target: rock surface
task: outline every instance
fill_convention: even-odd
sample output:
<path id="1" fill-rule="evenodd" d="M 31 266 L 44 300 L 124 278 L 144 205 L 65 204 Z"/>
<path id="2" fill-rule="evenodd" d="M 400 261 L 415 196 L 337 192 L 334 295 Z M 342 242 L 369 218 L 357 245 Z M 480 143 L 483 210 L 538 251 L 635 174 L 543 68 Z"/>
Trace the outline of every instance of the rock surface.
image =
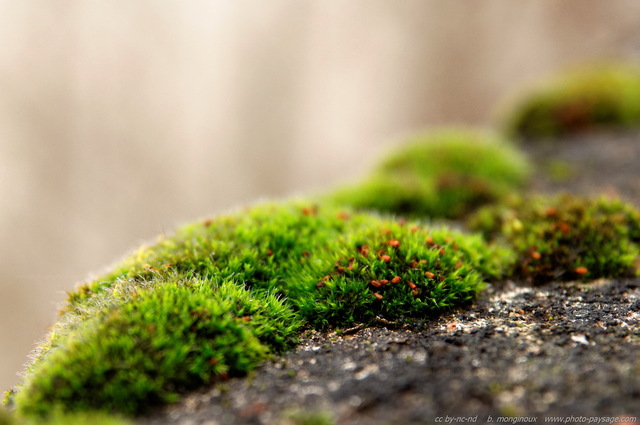
<path id="1" fill-rule="evenodd" d="M 535 416 L 537 422 L 564 423 L 610 422 L 640 415 L 640 278 L 621 280 L 604 280 L 588 283 L 554 283 L 534 288 L 508 281 L 488 288 L 472 306 L 405 329 L 383 324 L 378 328 L 354 330 L 348 335 L 306 333 L 296 351 L 279 357 L 259 368 L 249 378 L 228 380 L 201 392 L 191 394 L 179 403 L 160 409 L 137 421 L 137 425 L 192 424 L 212 425 L 251 424 L 323 424 L 350 425 L 456 423 L 468 422 L 483 423 L 502 419 L 514 424 Z M 560 190 L 587 194 L 616 193 L 640 207 L 640 132 L 581 135 L 559 143 L 524 146 L 542 169 L 559 171 L 554 179 L 542 174 L 535 181 L 535 190 Z"/>

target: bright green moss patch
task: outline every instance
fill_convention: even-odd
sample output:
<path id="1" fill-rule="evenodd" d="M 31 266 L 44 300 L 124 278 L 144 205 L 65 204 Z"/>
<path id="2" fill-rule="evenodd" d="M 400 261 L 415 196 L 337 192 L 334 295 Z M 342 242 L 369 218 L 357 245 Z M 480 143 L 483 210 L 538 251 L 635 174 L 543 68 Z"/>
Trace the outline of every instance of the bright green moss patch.
<path id="1" fill-rule="evenodd" d="M 360 209 L 369 209 L 416 217 L 459 218 L 481 205 L 502 200 L 525 184 L 531 168 L 525 157 L 506 141 L 492 134 L 468 129 L 447 129 L 415 137 L 384 160 L 368 179 L 359 184 L 339 190 L 329 195 L 330 199 L 342 205 L 347 205 Z"/>
<path id="2" fill-rule="evenodd" d="M 390 320 L 431 315 L 444 309 L 466 303 L 480 290 L 485 279 L 494 278 L 501 274 L 504 252 L 487 246 L 481 238 L 467 235 L 444 228 L 433 228 L 369 214 L 353 213 L 344 217 L 345 232 L 310 251 L 307 259 L 289 267 L 290 277 L 285 278 L 286 284 L 282 291 L 306 321 L 316 328 L 350 325 L 357 322 L 371 324 L 377 316 Z"/>
<path id="3" fill-rule="evenodd" d="M 135 415 L 154 405 L 176 401 L 180 394 L 217 380 L 246 373 L 273 354 L 295 346 L 297 332 L 304 323 L 317 329 L 373 323 L 379 318 L 391 321 L 429 317 L 443 310 L 469 302 L 482 287 L 485 280 L 500 277 L 509 252 L 488 246 L 480 236 L 471 236 L 444 228 L 431 228 L 420 223 L 400 221 L 370 213 L 358 213 L 333 206 L 320 207 L 302 201 L 279 204 L 267 204 L 181 227 L 174 235 L 164 237 L 123 261 L 112 273 L 83 286 L 69 296 L 69 301 L 46 343 L 42 345 L 14 402 L 24 415 L 46 415 L 58 409 L 66 411 L 101 410 Z"/>
<path id="4" fill-rule="evenodd" d="M 612 64 L 579 68 L 556 75 L 543 84 L 530 89 L 509 107 L 511 113 L 507 116 L 504 126 L 510 135 L 527 138 L 541 138 L 556 137 L 600 127 L 628 127 L 640 125 L 640 67 L 620 64 Z"/>
<path id="5" fill-rule="evenodd" d="M 232 282 L 224 282 L 218 285 L 200 281 L 157 282 L 154 289 L 141 289 L 118 308 L 101 311 L 71 332 L 35 367 L 15 400 L 21 412 L 27 414 L 44 414 L 61 405 L 66 411 L 98 410 L 137 413 L 157 404 L 176 401 L 179 394 L 207 383 L 216 378 L 246 373 L 266 358 L 271 350 L 285 347 L 300 323 L 275 297 L 258 297 Z"/>
<path id="6" fill-rule="evenodd" d="M 287 205 L 264 205 L 236 215 L 184 226 L 174 236 L 162 239 L 156 246 L 142 250 L 124 262 L 117 272 L 84 287 L 70 296 L 69 312 L 84 317 L 93 310 L 94 298 L 112 298 L 138 281 L 144 282 L 173 274 L 195 276 L 206 279 L 226 277 L 242 282 L 255 291 L 267 291 L 283 295 L 306 320 L 314 322 L 317 316 L 325 314 L 306 307 L 311 302 L 317 308 L 338 310 L 348 304 L 351 309 L 353 300 L 320 307 L 329 302 L 324 295 L 347 300 L 353 290 L 370 301 L 375 300 L 368 282 L 395 273 L 392 277 L 412 269 L 411 265 L 422 260 L 420 264 L 442 269 L 440 274 L 452 278 L 473 273 L 475 278 L 469 280 L 468 293 L 475 293 L 482 278 L 492 278 L 500 273 L 500 263 L 493 259 L 501 253 L 487 249 L 481 239 L 444 228 L 432 229 L 416 223 L 411 224 L 374 214 L 348 212 L 342 209 L 328 206 L 321 209 L 312 204 L 294 204 Z M 367 321 L 371 313 L 366 307 L 360 315 L 351 315 L 325 323 L 332 326 L 346 325 L 354 321 Z M 348 284 L 336 286 L 335 294 L 326 292 L 333 284 L 316 286 L 322 279 L 336 281 L 344 278 Z M 450 306 L 451 302 L 439 298 L 441 292 L 436 291 L 429 309 Z M 389 310 L 390 315 L 400 316 L 400 310 L 408 305 Z M 428 279 L 409 276 L 418 283 Z M 431 292 L 424 290 L 421 297 L 431 297 Z M 459 262 L 467 267 L 454 268 Z M 455 296 L 442 293 L 444 298 Z M 388 245 L 397 241 L 397 246 Z"/>
<path id="7" fill-rule="evenodd" d="M 297 279 L 292 280 L 288 294 L 292 301 L 303 317 L 316 328 L 323 328 L 337 324 L 348 325 L 356 322 L 370 324 L 378 316 L 388 320 L 429 316 L 444 309 L 468 303 L 482 287 L 485 279 L 499 276 L 506 252 L 486 247 L 486 243 L 478 236 L 471 236 L 445 229 L 430 229 L 395 221 L 386 221 L 352 231 L 330 244 L 327 256 L 302 270 Z"/>
<path id="8" fill-rule="evenodd" d="M 541 197 L 514 202 L 509 206 L 492 206 L 481 210 L 470 219 L 471 228 L 482 232 L 490 240 L 505 240 L 518 254 L 511 273 L 514 277 L 538 283 L 555 280 L 592 279 L 603 277 L 631 276 L 637 274 L 640 236 L 640 215 L 633 207 L 616 200 L 593 200 L 567 196 L 553 198 Z"/>

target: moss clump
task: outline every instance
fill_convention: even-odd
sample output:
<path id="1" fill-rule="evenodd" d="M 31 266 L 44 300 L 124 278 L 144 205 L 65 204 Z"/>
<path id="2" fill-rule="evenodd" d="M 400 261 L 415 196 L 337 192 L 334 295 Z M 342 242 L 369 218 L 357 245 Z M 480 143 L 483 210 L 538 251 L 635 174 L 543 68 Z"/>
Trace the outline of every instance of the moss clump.
<path id="1" fill-rule="evenodd" d="M 323 258 L 300 270 L 296 279 L 291 279 L 288 295 L 302 316 L 315 328 L 325 328 L 336 324 L 347 325 L 357 322 L 371 324 L 378 316 L 388 320 L 429 316 L 444 309 L 469 302 L 482 287 L 483 280 L 500 275 L 503 256 L 509 255 L 499 250 L 487 248 L 482 238 L 463 234 L 446 229 L 430 229 L 395 221 L 379 221 L 367 226 L 353 229 L 340 238 L 331 242 Z"/>
<path id="2" fill-rule="evenodd" d="M 511 275 L 537 283 L 555 280 L 592 279 L 603 277 L 631 276 L 637 274 L 637 261 L 640 254 L 640 214 L 632 207 L 617 200 L 594 200 L 565 195 L 557 197 L 542 197 L 512 202 L 510 206 L 498 206 L 486 207 L 470 218 L 470 227 L 481 232 L 490 240 L 505 240 L 517 252 L 517 260 L 513 263 Z"/>
<path id="3" fill-rule="evenodd" d="M 117 309 L 105 309 L 65 336 L 61 344 L 33 368 L 16 400 L 21 412 L 27 414 L 46 414 L 60 405 L 67 411 L 101 410 L 125 413 L 136 413 L 156 404 L 176 401 L 179 394 L 211 381 L 216 377 L 243 374 L 268 357 L 271 348 L 280 347 L 282 338 L 291 337 L 293 320 L 291 312 L 274 297 L 259 297 L 233 282 L 213 283 L 189 280 L 181 282 L 155 282 L 155 288 L 141 288 Z"/>
<path id="4" fill-rule="evenodd" d="M 504 127 L 510 136 L 527 138 L 546 138 L 557 137 L 599 127 L 628 127 L 640 125 L 640 67 L 622 64 L 610 64 L 578 68 L 556 75 L 543 84 L 532 88 L 510 106 L 511 113 L 506 117 Z"/>
<path id="5" fill-rule="evenodd" d="M 360 209 L 369 209 L 416 217 L 459 218 L 481 205 L 502 200 L 514 191 L 524 185 L 529 174 L 530 167 L 525 157 L 506 141 L 494 135 L 468 129 L 446 129 L 414 138 L 385 159 L 364 182 L 337 191 L 329 195 L 330 199 L 342 205 L 347 205 Z"/>
<path id="6" fill-rule="evenodd" d="M 320 208 L 308 203 L 293 202 L 278 205 L 267 204 L 229 215 L 184 226 L 173 235 L 161 238 L 154 246 L 145 247 L 121 263 L 112 273 L 85 285 L 70 295 L 59 321 L 29 368 L 27 377 L 14 401 L 20 413 L 27 415 L 46 415 L 58 409 L 69 411 L 101 410 L 135 415 L 155 404 L 175 401 L 184 392 L 228 376 L 244 374 L 272 354 L 293 347 L 297 331 L 305 323 L 317 329 L 348 326 L 356 322 L 371 324 L 378 315 L 388 320 L 428 316 L 468 301 L 482 288 L 484 280 L 501 275 L 505 252 L 487 247 L 484 239 L 441 228 L 435 229 L 366 213 L 357 213 L 333 207 Z"/>

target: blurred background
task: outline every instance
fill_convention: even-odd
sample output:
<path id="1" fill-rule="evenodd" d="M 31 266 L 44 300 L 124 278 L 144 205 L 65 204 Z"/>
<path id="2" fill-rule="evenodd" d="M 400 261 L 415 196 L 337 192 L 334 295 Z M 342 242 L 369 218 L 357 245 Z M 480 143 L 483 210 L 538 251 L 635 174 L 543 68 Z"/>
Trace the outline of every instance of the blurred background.
<path id="1" fill-rule="evenodd" d="M 67 292 L 144 242 L 178 224 L 262 199 L 318 192 L 359 176 L 403 135 L 431 126 L 455 123 L 491 126 L 495 106 L 504 96 L 560 67 L 596 58 L 640 58 L 640 3 L 635 0 L 478 0 L 474 2 L 438 0 L 331 0 L 209 1 L 147 0 L 0 0 L 0 390 L 13 386 L 35 342 L 44 336 Z"/>

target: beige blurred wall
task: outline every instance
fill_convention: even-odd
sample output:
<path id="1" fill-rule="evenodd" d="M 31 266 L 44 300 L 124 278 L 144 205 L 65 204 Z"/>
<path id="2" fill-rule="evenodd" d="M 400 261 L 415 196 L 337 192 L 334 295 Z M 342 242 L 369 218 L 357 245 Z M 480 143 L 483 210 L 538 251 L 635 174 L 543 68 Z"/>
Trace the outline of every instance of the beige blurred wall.
<path id="1" fill-rule="evenodd" d="M 379 153 L 401 136 L 422 127 L 451 123 L 490 125 L 495 103 L 512 89 L 551 70 L 585 58 L 639 56 L 640 3 L 635 0 L 423 0 L 378 0 L 162 1 L 0 0 L 0 390 L 12 386 L 35 341 L 44 335 L 67 291 L 144 241 L 171 230 L 175 224 L 265 198 L 282 197 L 325 189 L 363 173 Z"/>

